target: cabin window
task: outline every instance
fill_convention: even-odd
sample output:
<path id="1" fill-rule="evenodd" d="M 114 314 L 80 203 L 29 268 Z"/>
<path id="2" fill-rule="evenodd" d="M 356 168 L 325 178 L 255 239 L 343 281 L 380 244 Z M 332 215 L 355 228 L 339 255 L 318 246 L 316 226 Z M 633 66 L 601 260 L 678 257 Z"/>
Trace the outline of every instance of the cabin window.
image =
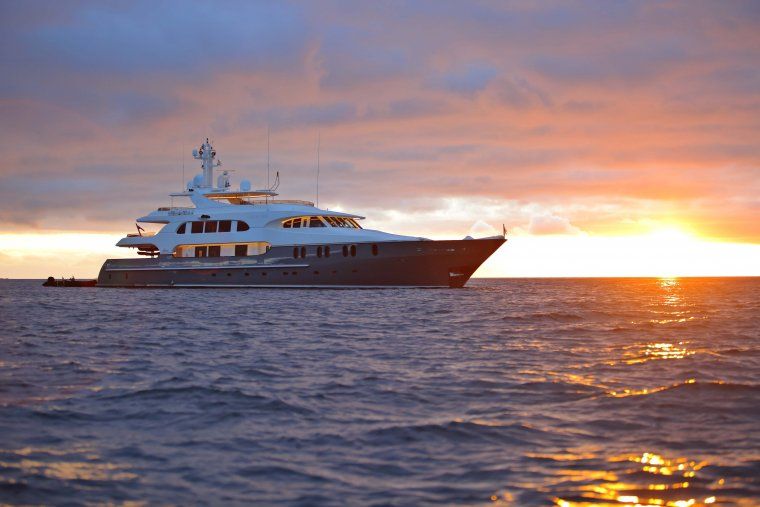
<path id="1" fill-rule="evenodd" d="M 248 246 L 247 244 L 241 244 L 243 245 L 238 244 L 240 245 L 235 245 L 235 256 L 247 256 Z"/>
<path id="2" fill-rule="evenodd" d="M 378 246 L 377 244 L 373 244 L 372 247 L 372 254 L 373 256 L 377 256 L 378 254 Z"/>
<path id="3" fill-rule="evenodd" d="M 310 223 L 309 227 L 325 227 L 325 225 L 321 220 L 319 217 L 313 216 L 311 217 L 310 218 Z"/>
<path id="4" fill-rule="evenodd" d="M 242 221 L 237 221 L 237 231 L 240 232 L 249 230 L 249 227 L 247 223 Z"/>
<path id="5" fill-rule="evenodd" d="M 293 220 L 291 219 L 292 220 L 287 220 L 283 222 L 283 228 L 292 228 Z"/>
<path id="6" fill-rule="evenodd" d="M 220 257 L 221 255 L 221 246 L 219 245 L 212 245 L 208 247 L 208 257 Z"/>
<path id="7" fill-rule="evenodd" d="M 344 257 L 347 257 L 348 255 L 348 247 L 345 245 L 343 245 L 342 249 L 342 253 Z"/>
<path id="8" fill-rule="evenodd" d="M 351 256 L 354 257 L 356 256 L 356 247 L 355 245 L 351 245 L 350 250 Z"/>
<path id="9" fill-rule="evenodd" d="M 294 258 L 298 258 L 299 256 L 299 251 L 298 247 L 294 247 L 293 250 L 293 256 Z"/>
<path id="10" fill-rule="evenodd" d="M 317 247 L 317 257 L 321 258 L 323 253 L 323 249 L 322 246 L 318 246 L 320 247 Z"/>
<path id="11" fill-rule="evenodd" d="M 306 257 L 306 249 L 305 247 L 301 247 L 301 257 L 304 258 Z"/>
<path id="12" fill-rule="evenodd" d="M 207 221 L 205 224 L 205 233 L 215 233 L 217 230 L 217 224 L 219 224 L 215 221 Z"/>
<path id="13" fill-rule="evenodd" d="M 231 225 L 232 221 L 230 220 L 221 220 L 223 221 L 219 221 L 218 232 L 230 232 L 231 230 Z"/>
<path id="14" fill-rule="evenodd" d="M 330 257 L 330 246 L 326 246 L 325 249 L 325 257 Z"/>
<path id="15" fill-rule="evenodd" d="M 199 247 L 195 247 L 195 257 L 206 257 L 207 255 L 207 247 L 205 246 L 197 246 Z"/>
<path id="16" fill-rule="evenodd" d="M 192 222 L 191 231 L 193 233 L 203 233 L 204 223 L 205 222 L 199 222 L 195 221 L 197 222 Z"/>
<path id="17" fill-rule="evenodd" d="M 185 234 L 186 227 L 186 223 L 182 223 L 178 228 L 177 230 L 177 234 Z"/>

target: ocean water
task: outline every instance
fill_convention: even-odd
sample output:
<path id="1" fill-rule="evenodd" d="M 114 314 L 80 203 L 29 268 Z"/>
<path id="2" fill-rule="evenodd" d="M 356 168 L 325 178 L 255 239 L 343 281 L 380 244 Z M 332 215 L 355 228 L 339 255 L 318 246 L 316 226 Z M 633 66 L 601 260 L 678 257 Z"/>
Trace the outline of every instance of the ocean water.
<path id="1" fill-rule="evenodd" d="M 43 288 L 40 281 L 0 281 L 0 504 L 146 503 L 150 504 L 445 505 L 675 506 L 760 505 L 760 279 L 474 280 L 461 290 L 150 290 Z"/>

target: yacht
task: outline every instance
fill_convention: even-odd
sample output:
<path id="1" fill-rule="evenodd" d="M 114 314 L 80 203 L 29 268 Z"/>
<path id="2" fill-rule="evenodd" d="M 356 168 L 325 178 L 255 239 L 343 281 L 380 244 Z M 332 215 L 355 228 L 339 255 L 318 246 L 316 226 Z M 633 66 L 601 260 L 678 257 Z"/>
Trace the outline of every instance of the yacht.
<path id="1" fill-rule="evenodd" d="M 192 155 L 201 162 L 202 172 L 189 181 L 184 191 L 169 195 L 191 199 L 192 207 L 162 207 L 136 220 L 138 224 L 155 224 L 158 232 L 150 233 L 138 225 L 136 234 L 130 234 L 118 241 L 117 246 L 135 249 L 141 257 L 105 260 L 98 276 L 97 285 L 101 287 L 162 287 L 166 288 L 199 287 L 335 287 L 463 287 L 475 270 L 506 241 L 505 234 L 481 239 L 437 240 L 400 235 L 362 228 L 362 216 L 319 208 L 309 201 L 276 199 L 279 182 L 279 172 L 271 187 L 252 191 L 250 181 L 242 180 L 236 190 L 231 187 L 229 171 L 221 171 L 216 151 L 207 139 Z M 215 169 L 218 174 L 214 185 Z"/>

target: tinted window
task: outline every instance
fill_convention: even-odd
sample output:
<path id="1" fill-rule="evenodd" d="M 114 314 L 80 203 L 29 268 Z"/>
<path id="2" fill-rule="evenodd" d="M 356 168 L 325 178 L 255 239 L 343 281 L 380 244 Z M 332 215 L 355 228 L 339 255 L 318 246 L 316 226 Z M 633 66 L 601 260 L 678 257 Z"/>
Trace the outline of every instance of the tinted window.
<path id="1" fill-rule="evenodd" d="M 283 222 L 283 227 L 286 228 L 291 228 L 292 226 L 293 221 L 291 220 L 287 220 Z"/>
<path id="2" fill-rule="evenodd" d="M 373 244 L 372 247 L 372 253 L 374 256 L 378 255 L 378 246 L 377 244 Z"/>
<path id="3" fill-rule="evenodd" d="M 348 248 L 345 244 L 342 248 L 342 253 L 344 257 L 348 256 Z"/>
<path id="4" fill-rule="evenodd" d="M 293 223 L 292 227 L 295 228 L 300 228 L 301 219 L 299 218 L 295 218 L 294 220 L 293 218 Z"/>
<path id="5" fill-rule="evenodd" d="M 301 257 L 304 258 L 306 257 L 306 249 L 305 247 L 301 247 Z"/>
<path id="6" fill-rule="evenodd" d="M 356 256 L 356 246 L 351 244 L 350 251 L 352 257 Z"/>
<path id="7" fill-rule="evenodd" d="M 242 221 L 237 221 L 237 230 L 238 232 L 245 231 L 249 230 L 249 227 L 247 223 Z"/>
<path id="8" fill-rule="evenodd" d="M 177 234 L 184 234 L 186 229 L 186 223 L 182 223 L 177 230 Z"/>
<path id="9" fill-rule="evenodd" d="M 195 257 L 206 257 L 207 249 L 207 247 L 203 246 L 197 246 L 199 247 L 195 247 Z"/>
<path id="10" fill-rule="evenodd" d="M 293 252 L 293 256 L 294 258 L 298 258 L 299 254 L 299 250 L 298 247 L 294 247 Z"/>
<path id="11" fill-rule="evenodd" d="M 324 223 L 321 221 L 319 217 L 311 217 L 310 220 L 310 227 L 325 227 Z"/>
<path id="12" fill-rule="evenodd" d="M 215 221 L 207 221 L 205 224 L 205 232 L 208 233 L 213 233 L 217 231 L 217 222 Z"/>
<path id="13" fill-rule="evenodd" d="M 330 255 L 330 246 L 326 246 L 325 249 L 325 257 L 329 257 Z"/>
<path id="14" fill-rule="evenodd" d="M 244 245 L 235 245 L 235 256 L 247 256 L 248 245 L 242 244 Z"/>
<path id="15" fill-rule="evenodd" d="M 208 247 L 208 257 L 219 257 L 221 254 L 221 246 L 217 245 L 213 245 Z"/>
<path id="16" fill-rule="evenodd" d="M 230 220 L 221 220 L 223 221 L 219 221 L 218 233 L 219 232 L 230 232 L 231 230 L 231 225 L 232 221 Z"/>
<path id="17" fill-rule="evenodd" d="M 204 224 L 203 222 L 192 222 L 191 232 L 194 233 L 202 233 Z"/>
<path id="18" fill-rule="evenodd" d="M 317 257 L 322 257 L 323 250 L 321 246 L 320 245 L 317 249 Z"/>

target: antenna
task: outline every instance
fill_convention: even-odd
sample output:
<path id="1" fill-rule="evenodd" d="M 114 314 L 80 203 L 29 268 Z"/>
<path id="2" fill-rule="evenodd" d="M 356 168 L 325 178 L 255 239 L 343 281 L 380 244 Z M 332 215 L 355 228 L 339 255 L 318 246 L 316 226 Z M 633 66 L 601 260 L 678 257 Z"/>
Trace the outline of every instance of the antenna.
<path id="1" fill-rule="evenodd" d="M 185 155 L 184 144 L 184 139 L 181 143 L 181 158 L 182 176 L 181 187 L 183 192 L 188 190 L 185 186 L 185 164 L 184 159 Z"/>
<path id="2" fill-rule="evenodd" d="M 270 129 L 268 124 L 267 129 L 267 188 L 269 187 L 270 183 Z"/>
<path id="3" fill-rule="evenodd" d="M 317 162 L 316 185 L 316 207 L 319 207 L 319 186 L 320 164 L 320 154 L 321 136 L 321 132 L 318 132 L 317 153 Z"/>

